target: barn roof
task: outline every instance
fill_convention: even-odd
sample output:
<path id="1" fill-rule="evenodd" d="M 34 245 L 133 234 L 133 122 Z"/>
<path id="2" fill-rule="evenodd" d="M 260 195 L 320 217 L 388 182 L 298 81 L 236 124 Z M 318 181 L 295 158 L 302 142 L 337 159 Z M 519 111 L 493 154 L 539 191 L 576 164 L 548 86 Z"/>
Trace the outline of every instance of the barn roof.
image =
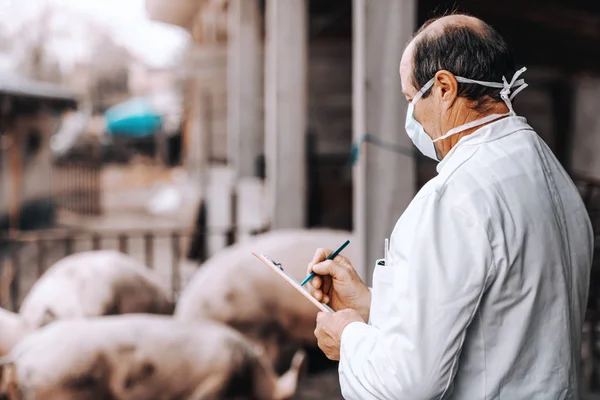
<path id="1" fill-rule="evenodd" d="M 76 95 L 72 92 L 64 87 L 56 84 L 28 79 L 13 75 L 0 75 L 0 94 L 5 94 L 22 97 L 37 98 L 41 98 L 49 100 L 70 101 L 76 101 Z"/>

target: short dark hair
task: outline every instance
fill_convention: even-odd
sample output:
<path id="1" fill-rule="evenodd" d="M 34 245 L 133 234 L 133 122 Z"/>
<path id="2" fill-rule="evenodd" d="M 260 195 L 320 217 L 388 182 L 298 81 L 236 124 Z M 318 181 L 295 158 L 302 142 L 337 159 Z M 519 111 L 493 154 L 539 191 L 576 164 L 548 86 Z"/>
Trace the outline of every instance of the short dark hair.
<path id="1" fill-rule="evenodd" d="M 509 82 L 516 71 L 514 55 L 502 37 L 489 25 L 483 22 L 480 27 L 475 27 L 463 25 L 447 25 L 442 27 L 440 32 L 427 33 L 416 39 L 413 57 L 413 72 L 412 81 L 414 86 L 419 89 L 425 85 L 440 70 L 446 70 L 457 76 L 482 81 L 502 83 L 503 75 Z M 483 112 L 491 101 L 500 102 L 500 89 L 475 84 L 458 83 L 458 95 L 477 102 L 475 109 Z M 439 18 L 429 19 L 414 36 L 420 33 Z M 430 93 L 429 89 L 422 97 L 427 97 Z"/>

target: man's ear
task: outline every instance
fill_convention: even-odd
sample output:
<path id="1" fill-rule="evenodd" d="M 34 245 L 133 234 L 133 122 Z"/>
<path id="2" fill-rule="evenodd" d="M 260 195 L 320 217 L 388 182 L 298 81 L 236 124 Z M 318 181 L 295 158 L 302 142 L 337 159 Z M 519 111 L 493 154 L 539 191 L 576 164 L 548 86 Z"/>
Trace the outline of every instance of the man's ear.
<path id="1" fill-rule="evenodd" d="M 435 81 L 440 92 L 440 96 L 442 101 L 450 106 L 452 105 L 458 96 L 458 82 L 453 74 L 445 70 L 441 70 L 436 73 L 435 77 Z"/>

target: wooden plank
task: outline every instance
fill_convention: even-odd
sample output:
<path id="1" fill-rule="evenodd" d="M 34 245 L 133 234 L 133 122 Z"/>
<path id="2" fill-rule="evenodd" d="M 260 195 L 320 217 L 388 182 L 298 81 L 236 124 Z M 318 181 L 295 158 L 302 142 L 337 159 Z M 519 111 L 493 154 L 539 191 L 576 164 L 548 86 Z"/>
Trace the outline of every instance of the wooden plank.
<path id="1" fill-rule="evenodd" d="M 228 91 L 227 96 L 227 124 L 228 162 L 232 167 L 237 178 L 254 176 L 256 156 L 262 151 L 263 136 L 262 105 L 261 106 L 263 72 L 262 63 L 261 16 L 257 0 L 230 0 L 228 13 L 229 27 L 227 72 Z"/>
<path id="2" fill-rule="evenodd" d="M 306 159 L 305 155 L 307 119 L 307 21 L 308 5 L 306 0 L 267 0 L 267 37 L 265 71 L 265 149 L 267 185 L 270 221 L 271 227 L 275 229 L 292 228 L 303 228 L 306 223 Z"/>

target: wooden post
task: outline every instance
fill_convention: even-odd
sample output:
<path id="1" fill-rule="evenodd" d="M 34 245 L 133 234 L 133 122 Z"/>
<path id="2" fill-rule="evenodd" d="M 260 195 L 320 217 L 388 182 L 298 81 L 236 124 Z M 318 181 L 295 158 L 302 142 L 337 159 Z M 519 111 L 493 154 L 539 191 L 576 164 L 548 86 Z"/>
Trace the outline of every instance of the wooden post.
<path id="1" fill-rule="evenodd" d="M 18 309 L 20 282 L 20 274 L 18 270 L 19 266 L 16 262 L 18 249 L 16 242 L 20 228 L 22 192 L 23 179 L 22 172 L 22 160 L 21 155 L 22 149 L 20 137 L 13 121 L 8 125 L 6 134 L 10 141 L 9 148 L 9 165 L 8 172 L 11 182 L 11 188 L 9 198 L 9 232 L 8 230 L 10 256 L 5 264 L 5 278 L 9 288 L 9 294 L 11 305 L 11 310 L 16 312 Z"/>
<path id="2" fill-rule="evenodd" d="M 266 31 L 267 40 L 265 63 L 265 143 L 266 177 L 270 226 L 275 229 L 290 228 L 303 228 L 306 224 L 306 162 L 305 151 L 307 116 L 307 44 L 308 40 L 307 17 L 307 0 L 267 0 Z"/>
<path id="3" fill-rule="evenodd" d="M 155 148 L 155 161 L 158 166 L 166 166 L 168 159 L 167 138 L 166 131 L 162 125 L 154 132 Z"/>
<path id="4" fill-rule="evenodd" d="M 353 142 L 358 143 L 366 132 L 366 47 L 366 0 L 353 0 L 353 89 Z M 354 266 L 362 279 L 367 282 L 368 261 L 367 257 L 366 218 L 366 160 L 367 155 L 365 151 L 361 151 L 359 162 L 353 169 L 353 231 L 359 256 L 359 260 L 352 260 Z"/>
<path id="5" fill-rule="evenodd" d="M 263 75 L 262 64 L 261 15 L 258 0 L 230 0 L 228 11 L 228 55 L 227 66 L 228 70 L 227 79 L 228 83 L 227 96 L 227 120 L 228 162 L 232 167 L 236 178 L 250 177 L 254 175 L 254 164 L 261 149 L 263 136 L 262 111 L 262 81 Z"/>
<path id="6" fill-rule="evenodd" d="M 416 13 L 416 0 L 355 0 L 354 37 L 355 54 L 354 89 L 354 136 L 356 140 L 363 134 L 368 133 L 385 141 L 409 147 L 413 145 L 404 132 L 405 116 L 407 103 L 402 94 L 399 67 L 402 54 L 415 29 Z M 355 173 L 355 202 L 357 222 L 356 231 L 365 247 L 364 268 L 361 264 L 356 267 L 366 269 L 365 279 L 370 285 L 375 260 L 383 257 L 385 238 L 390 236 L 396 222 L 415 194 L 415 159 L 363 144 L 360 161 Z"/>
<path id="7" fill-rule="evenodd" d="M 9 205 L 9 232 L 11 235 L 19 231 L 20 227 L 21 201 L 23 181 L 22 157 L 21 159 L 22 148 L 19 135 L 14 126 L 10 126 L 8 129 L 7 135 L 10 139 L 9 152 L 9 175 L 11 179 L 11 185 Z"/>

